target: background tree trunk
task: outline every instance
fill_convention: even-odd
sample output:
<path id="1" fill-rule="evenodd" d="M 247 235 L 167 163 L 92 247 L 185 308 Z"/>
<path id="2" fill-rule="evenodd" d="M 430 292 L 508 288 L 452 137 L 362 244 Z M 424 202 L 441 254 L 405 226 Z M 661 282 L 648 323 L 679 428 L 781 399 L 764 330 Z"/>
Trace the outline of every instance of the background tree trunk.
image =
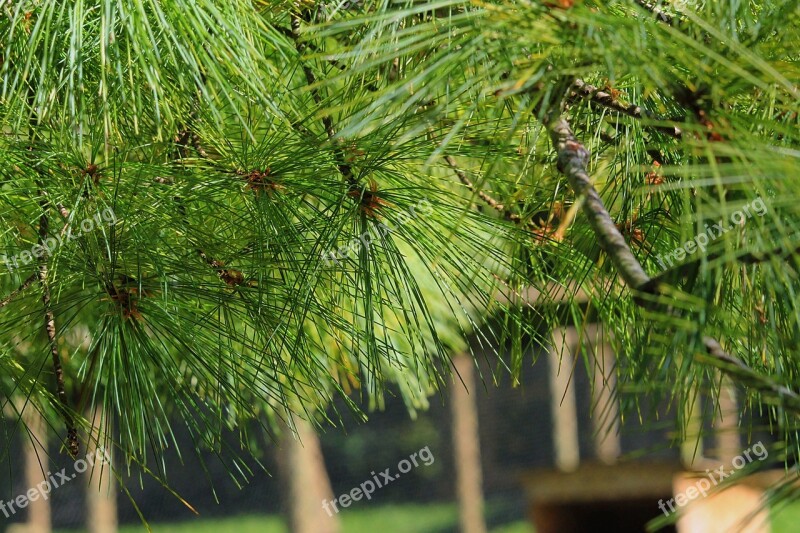
<path id="1" fill-rule="evenodd" d="M 24 407 L 22 418 L 29 432 L 23 432 L 24 443 L 25 481 L 25 487 L 35 487 L 47 479 L 45 475 L 48 469 L 49 457 L 47 449 L 48 443 L 47 425 L 45 420 L 37 410 L 29 403 L 25 406 L 25 398 L 20 398 L 17 402 L 18 408 L 21 412 Z M 51 533 L 51 513 L 50 500 L 41 497 L 35 500 L 31 500 L 27 508 L 27 519 L 26 532 L 31 533 Z"/>
<path id="2" fill-rule="evenodd" d="M 685 422 L 685 432 L 680 446 L 681 454 L 681 463 L 688 469 L 692 469 L 696 464 L 701 463 L 704 455 L 703 442 L 700 437 L 702 430 L 702 419 L 700 401 L 700 395 L 695 391 L 686 394 L 687 399 L 683 403 L 683 414 Z"/>
<path id="3" fill-rule="evenodd" d="M 719 396 L 719 403 L 714 419 L 715 452 L 717 459 L 729 465 L 733 459 L 741 453 L 742 449 L 741 435 L 739 425 L 739 412 L 735 385 L 729 377 L 720 375 L 721 381 Z"/>
<path id="4" fill-rule="evenodd" d="M 460 529 L 462 533 L 485 533 L 486 527 L 483 514 L 484 504 L 482 489 L 482 475 L 478 415 L 475 399 L 475 388 L 474 363 L 472 359 L 464 354 L 454 357 L 453 364 L 458 375 L 454 376 L 454 385 L 452 389 L 451 402 L 453 425 L 452 429 L 459 510 Z"/>
<path id="5" fill-rule="evenodd" d="M 616 394 L 616 356 L 612 347 L 605 337 L 603 329 L 597 324 L 590 324 L 585 326 L 585 338 L 584 342 L 590 353 L 593 361 L 590 376 L 592 381 L 591 394 L 592 423 L 593 427 L 595 457 L 604 464 L 612 464 L 616 462 L 621 454 L 621 446 L 619 410 Z M 574 357 L 579 357 L 577 351 Z"/>
<path id="6" fill-rule="evenodd" d="M 87 528 L 90 533 L 117 533 L 117 517 L 116 486 L 112 469 L 112 465 L 95 463 L 94 468 L 87 469 L 85 475 L 88 481 L 86 489 L 87 513 Z M 92 434 L 87 443 L 87 455 L 91 454 L 98 458 L 103 456 L 103 450 L 113 461 L 112 436 L 113 427 L 110 419 L 105 419 L 103 409 L 99 406 L 93 414 L 88 412 L 86 417 L 92 421 Z M 98 454 L 100 448 L 104 449 Z"/>
<path id="7" fill-rule="evenodd" d="M 287 487 L 287 499 L 286 504 L 290 531 L 294 533 L 338 533 L 340 529 L 338 516 L 331 508 L 332 517 L 323 508 L 322 501 L 332 501 L 334 496 L 326 469 L 319 439 L 312 424 L 295 416 L 292 421 L 297 431 L 296 437 L 289 427 L 285 427 L 280 444 L 279 462 L 284 483 Z"/>
<path id="8" fill-rule="evenodd" d="M 551 412 L 553 424 L 552 433 L 556 467 L 563 471 L 573 471 L 578 468 L 580 461 L 579 439 L 575 387 L 571 383 L 572 374 L 574 366 L 574 354 L 578 348 L 578 334 L 574 326 L 554 328 L 552 335 L 552 345 L 548 355 L 548 362 L 550 378 Z"/>

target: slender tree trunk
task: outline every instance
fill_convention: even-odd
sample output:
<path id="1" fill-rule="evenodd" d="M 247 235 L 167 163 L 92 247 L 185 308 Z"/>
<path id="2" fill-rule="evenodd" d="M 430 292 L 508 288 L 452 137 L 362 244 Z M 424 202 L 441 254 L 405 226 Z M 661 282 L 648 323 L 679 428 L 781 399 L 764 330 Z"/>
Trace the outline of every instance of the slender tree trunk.
<path id="1" fill-rule="evenodd" d="M 485 533 L 486 527 L 483 514 L 484 504 L 482 489 L 482 476 L 480 446 L 478 412 L 475 400 L 475 388 L 474 363 L 472 359 L 464 354 L 454 357 L 453 364 L 458 375 L 453 378 L 455 382 L 452 390 L 451 403 L 453 422 L 452 428 L 461 533 Z"/>
<path id="2" fill-rule="evenodd" d="M 113 427 L 110 419 L 105 419 L 102 407 L 97 407 L 94 413 L 87 413 L 87 418 L 92 419 L 92 434 L 87 443 L 87 455 L 92 454 L 97 459 L 94 469 L 90 468 L 85 472 L 88 482 L 86 489 L 87 511 L 87 528 L 90 533 L 117 533 L 117 516 L 116 487 L 112 470 L 112 465 L 99 463 L 102 456 L 113 460 L 112 445 L 112 435 Z"/>
<path id="3" fill-rule="evenodd" d="M 580 460 L 579 441 L 575 387 L 571 384 L 574 356 L 579 341 L 577 332 L 574 326 L 555 328 L 552 335 L 552 347 L 548 354 L 548 364 L 550 372 L 551 412 L 553 427 L 552 435 L 555 455 L 555 463 L 557 468 L 563 471 L 573 471 L 578 468 Z"/>
<path id="4" fill-rule="evenodd" d="M 683 403 L 684 407 L 683 412 L 685 423 L 685 434 L 681 444 L 681 460 L 683 465 L 688 469 L 692 469 L 694 465 L 702 461 L 704 454 L 703 443 L 700 437 L 702 430 L 701 408 L 700 403 L 700 396 L 695 389 L 688 394 Z"/>
<path id="5" fill-rule="evenodd" d="M 334 496 L 326 469 L 319 439 L 313 426 L 307 421 L 294 416 L 293 421 L 298 433 L 296 437 L 289 428 L 285 428 L 281 439 L 280 464 L 284 483 L 287 487 L 288 500 L 287 507 L 289 526 L 292 533 L 338 533 L 340 529 L 338 516 L 332 505 L 328 506 L 329 511 L 324 510 L 323 503 L 332 501 Z"/>
<path id="6" fill-rule="evenodd" d="M 717 458 L 724 463 L 729 464 L 741 451 L 742 447 L 739 423 L 739 413 L 735 385 L 728 376 L 722 376 L 719 397 L 719 404 L 714 423 L 714 429 L 716 452 Z"/>
<path id="7" fill-rule="evenodd" d="M 593 360 L 591 373 L 592 385 L 592 421 L 594 432 L 594 449 L 596 458 L 601 462 L 607 464 L 612 464 L 617 461 L 621 453 L 619 410 L 616 394 L 615 354 L 611 345 L 606 341 L 603 329 L 597 324 L 590 324 L 585 329 L 585 344 L 589 347 Z"/>
<path id="8" fill-rule="evenodd" d="M 24 408 L 22 418 L 29 432 L 23 432 L 24 444 L 23 448 L 24 458 L 26 487 L 35 487 L 45 481 L 49 458 L 47 450 L 48 441 L 47 426 L 46 422 L 39 412 L 29 402 L 26 407 L 24 399 L 19 399 L 17 403 L 19 411 Z M 27 517 L 26 532 L 31 533 L 51 533 L 51 509 L 49 499 L 39 498 L 35 500 L 31 500 L 27 508 Z"/>

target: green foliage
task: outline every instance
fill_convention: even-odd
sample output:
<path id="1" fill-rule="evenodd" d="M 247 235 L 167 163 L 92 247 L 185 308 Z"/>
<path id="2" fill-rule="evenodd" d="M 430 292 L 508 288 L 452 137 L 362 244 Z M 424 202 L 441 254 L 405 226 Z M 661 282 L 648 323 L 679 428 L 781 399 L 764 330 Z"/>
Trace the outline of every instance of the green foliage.
<path id="1" fill-rule="evenodd" d="M 711 335 L 751 370 L 733 376 L 750 391 L 747 408 L 770 417 L 786 438 L 789 458 L 796 449 L 796 408 L 762 391 L 798 385 L 800 312 L 798 301 L 799 41 L 800 16 L 796 1 L 684 3 L 657 16 L 642 2 L 455 1 L 327 3 L 295 2 L 36 1 L 3 3 L 0 19 L 0 188 L 2 246 L 9 257 L 29 249 L 47 235 L 111 209 L 118 221 L 82 235 L 43 258 L 1 277 L 9 293 L 44 263 L 68 378 L 65 386 L 80 398 L 72 408 L 101 402 L 118 417 L 123 450 L 135 458 L 170 445 L 169 412 L 178 414 L 203 444 L 218 448 L 218 427 L 293 410 L 321 411 L 337 393 L 378 407 L 385 382 L 397 381 L 410 409 L 420 407 L 447 376 L 450 352 L 463 349 L 463 335 L 476 332 L 482 344 L 511 347 L 493 362 L 516 373 L 526 342 L 540 342 L 553 324 L 600 319 L 614 340 L 625 407 L 639 409 L 637 394 L 669 399 L 681 414 L 697 390 L 718 387 L 718 365 L 703 356 L 702 336 Z M 560 171 L 545 123 L 562 112 L 591 156 L 589 168 L 595 187 L 637 258 L 662 287 L 644 307 L 621 282 Z M 0 358 L 6 387 L 47 396 L 41 283 L 36 283 L 3 309 L 0 330 L 10 351 Z M 731 230 L 709 239 L 706 250 L 678 254 L 669 266 L 661 259 L 716 224 L 730 224 Z M 67 339 L 79 327 L 89 328 L 88 347 Z M 324 257 L 350 243 L 350 251 L 331 262 Z M 747 206 L 754 210 L 744 221 L 730 218 Z M 522 297 L 534 288 L 539 295 L 535 306 Z M 477 332 L 491 318 L 502 327 Z M 372 234 L 370 245 L 353 240 Z"/>
<path id="2" fill-rule="evenodd" d="M 221 451 L 220 427 L 243 427 L 244 420 L 286 418 L 286 411 L 324 411 L 334 394 L 351 398 L 351 408 L 380 405 L 385 382 L 396 381 L 410 409 L 420 408 L 448 375 L 450 352 L 464 349 L 463 334 L 478 323 L 496 282 L 492 267 L 508 263 L 506 255 L 488 243 L 513 241 L 508 228 L 464 207 L 448 176 L 421 171 L 424 156 L 435 144 L 423 136 L 407 136 L 403 122 L 375 123 L 352 139 L 339 139 L 340 115 L 330 109 L 362 99 L 364 90 L 348 82 L 329 89 L 318 84 L 334 75 L 327 63 L 308 58 L 309 47 L 296 30 L 306 12 L 290 6 L 213 2 L 134 2 L 24 2 L 1 6 L 0 160 L 2 245 L 10 268 L 0 275 L 9 292 L 31 276 L 37 281 L 13 297 L 3 310 L 1 332 L 12 353 L 3 357 L 5 393 L 44 398 L 67 420 L 98 404 L 116 418 L 123 454 L 136 463 L 173 445 L 171 420 L 182 420 L 200 445 Z M 64 384 L 54 384 L 46 355 L 54 344 L 65 368 Z M 45 332 L 42 298 L 47 293 L 57 326 L 51 340 Z M 64 388 L 64 401 L 56 403 L 53 392 Z"/>

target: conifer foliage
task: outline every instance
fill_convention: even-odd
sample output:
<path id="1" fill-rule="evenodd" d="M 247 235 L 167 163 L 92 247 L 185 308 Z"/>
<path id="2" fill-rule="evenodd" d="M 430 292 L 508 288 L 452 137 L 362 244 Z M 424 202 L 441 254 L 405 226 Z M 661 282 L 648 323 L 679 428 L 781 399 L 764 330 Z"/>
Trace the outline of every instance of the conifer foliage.
<path id="1" fill-rule="evenodd" d="M 6 398 L 22 395 L 61 422 L 69 451 L 75 452 L 82 411 L 98 403 L 117 420 L 121 450 L 138 461 L 169 446 L 175 420 L 187 425 L 199 445 L 220 449 L 219 429 L 297 411 L 324 411 L 333 397 L 346 397 L 353 407 L 378 406 L 388 382 L 396 383 L 410 409 L 419 408 L 449 373 L 449 356 L 472 333 L 474 345 L 495 346 L 497 371 L 519 372 L 527 344 L 540 344 L 554 325 L 599 320 L 613 336 L 623 405 L 637 410 L 641 392 L 680 411 L 699 389 L 714 391 L 722 370 L 746 391 L 748 409 L 769 416 L 790 443 L 800 409 L 799 209 L 800 14 L 796 0 L 754 2 L 534 1 L 289 1 L 7 0 L 0 3 L 0 241 L 8 266 L 2 270 L 0 385 Z"/>

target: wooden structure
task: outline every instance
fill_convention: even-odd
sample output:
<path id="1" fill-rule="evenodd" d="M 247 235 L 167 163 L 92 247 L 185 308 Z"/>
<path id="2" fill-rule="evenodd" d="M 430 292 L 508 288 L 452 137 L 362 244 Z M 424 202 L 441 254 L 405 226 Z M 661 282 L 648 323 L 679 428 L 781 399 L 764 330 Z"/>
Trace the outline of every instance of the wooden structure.
<path id="1" fill-rule="evenodd" d="M 619 410 L 616 398 L 615 355 L 600 326 L 592 323 L 580 326 L 565 325 L 552 330 L 548 357 L 554 469 L 536 470 L 525 476 L 523 482 L 529 503 L 529 513 L 538 533 L 570 533 L 601 529 L 620 533 L 644 531 L 645 524 L 661 515 L 660 505 L 691 489 L 698 472 L 704 472 L 711 465 L 694 438 L 689 438 L 683 448 L 680 461 L 656 463 L 618 461 L 622 450 L 619 428 Z M 750 478 L 731 488 L 699 497 L 676 510 L 680 514 L 674 529 L 680 533 L 736 531 L 764 533 L 769 531 L 769 512 L 762 510 L 765 481 L 775 476 L 768 474 Z M 730 466 L 732 461 L 743 449 L 738 425 L 739 415 L 734 386 L 723 380 L 719 400 L 719 407 L 713 425 L 714 445 L 708 452 L 717 460 L 712 464 Z M 585 462 L 580 458 L 579 418 L 574 372 L 578 365 L 584 366 L 584 356 L 588 360 L 592 418 L 592 438 L 591 455 Z M 579 288 L 552 285 L 546 288 L 546 295 L 532 288 L 513 302 L 531 306 L 564 304 L 568 296 L 578 303 L 588 303 L 588 295 Z M 689 420 L 696 419 L 695 435 L 699 434 L 700 418 L 689 412 Z"/>

